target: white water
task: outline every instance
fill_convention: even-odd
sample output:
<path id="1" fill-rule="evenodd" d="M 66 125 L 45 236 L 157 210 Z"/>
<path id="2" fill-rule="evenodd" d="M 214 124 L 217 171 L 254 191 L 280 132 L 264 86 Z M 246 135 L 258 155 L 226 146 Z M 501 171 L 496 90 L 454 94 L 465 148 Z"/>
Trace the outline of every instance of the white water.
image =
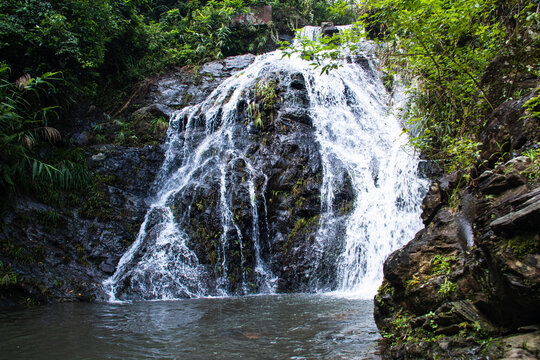
<path id="1" fill-rule="evenodd" d="M 257 57 L 252 65 L 224 82 L 202 103 L 179 111 L 171 120 L 166 158 L 157 181 L 161 189 L 146 217 L 136 241 L 121 259 L 115 274 L 104 283 L 111 300 L 116 300 L 118 294 L 126 291 L 122 286 L 127 283 L 140 298 L 163 299 L 215 295 L 227 295 L 228 279 L 226 251 L 229 245 L 231 231 L 239 240 L 242 263 L 245 257 L 241 232 L 234 218 L 232 210 L 231 179 L 228 175 L 228 167 L 237 160 L 244 162 L 247 175 L 245 185 L 251 199 L 252 227 L 258 287 L 260 292 L 274 293 L 277 279 L 261 256 L 258 202 L 267 200 L 255 197 L 255 178 L 262 173 L 236 144 L 232 125 L 238 120 L 237 103 L 248 96 L 257 79 L 270 72 L 301 72 L 304 76 L 311 106 L 310 113 L 320 146 L 323 169 L 321 196 L 321 217 L 313 263 L 321 263 L 332 243 L 343 238 L 342 253 L 338 256 L 336 291 L 339 295 L 372 298 L 382 279 L 382 265 L 385 257 L 411 239 L 421 227 L 420 202 L 427 183 L 416 176 L 418 160 L 404 147 L 407 141 L 398 120 L 392 114 L 389 96 L 379 77 L 374 60 L 366 60 L 358 64 L 346 64 L 324 76 L 307 62 L 294 55 L 283 59 L 280 50 Z M 218 279 L 215 290 L 208 289 L 204 280 L 208 277 L 207 269 L 200 265 L 194 252 L 189 249 L 187 236 L 175 222 L 171 206 L 173 198 L 203 186 L 205 177 L 219 178 L 219 198 L 221 219 L 220 256 L 222 276 Z M 354 191 L 354 203 L 351 212 L 341 216 L 334 207 L 335 188 L 343 179 L 343 173 L 349 178 Z M 312 36 L 318 31 L 310 26 L 304 33 Z M 249 292 L 248 286 L 242 273 L 242 290 Z M 340 235 L 337 223 L 344 223 L 346 231 Z M 204 124 L 204 133 L 197 129 L 199 123 Z M 317 288 L 317 279 L 310 279 Z M 318 276 L 315 270 L 311 276 Z"/>

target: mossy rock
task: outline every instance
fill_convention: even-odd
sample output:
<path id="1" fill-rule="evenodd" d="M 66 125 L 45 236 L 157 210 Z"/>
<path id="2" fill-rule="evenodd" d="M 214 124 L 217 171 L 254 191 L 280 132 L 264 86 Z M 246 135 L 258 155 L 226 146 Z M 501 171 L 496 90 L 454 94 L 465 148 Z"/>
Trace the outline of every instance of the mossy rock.
<path id="1" fill-rule="evenodd" d="M 131 115 L 130 122 L 132 125 L 135 135 L 140 139 L 152 138 L 159 139 L 164 136 L 168 127 L 168 120 L 171 114 L 171 110 L 163 105 L 156 104 L 152 104 L 136 111 Z"/>

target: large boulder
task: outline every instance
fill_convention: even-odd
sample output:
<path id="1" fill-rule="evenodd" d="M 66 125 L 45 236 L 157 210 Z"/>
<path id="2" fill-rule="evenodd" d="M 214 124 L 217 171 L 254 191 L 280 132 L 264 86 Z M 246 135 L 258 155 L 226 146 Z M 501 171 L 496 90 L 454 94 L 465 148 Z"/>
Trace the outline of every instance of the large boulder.
<path id="1" fill-rule="evenodd" d="M 421 358 L 465 358 L 479 355 L 488 348 L 493 357 L 507 350 L 499 346 L 487 347 L 490 338 L 531 328 L 540 322 L 540 239 L 538 232 L 538 220 L 540 216 L 540 189 L 537 183 L 526 176 L 534 165 L 528 157 L 519 157 L 482 174 L 466 189 L 457 189 L 456 175 L 446 175 L 433 183 L 424 201 L 424 212 L 422 216 L 426 225 L 405 247 L 391 254 L 384 265 L 384 281 L 375 300 L 375 319 L 379 329 L 391 335 L 385 343 L 387 357 Z"/>

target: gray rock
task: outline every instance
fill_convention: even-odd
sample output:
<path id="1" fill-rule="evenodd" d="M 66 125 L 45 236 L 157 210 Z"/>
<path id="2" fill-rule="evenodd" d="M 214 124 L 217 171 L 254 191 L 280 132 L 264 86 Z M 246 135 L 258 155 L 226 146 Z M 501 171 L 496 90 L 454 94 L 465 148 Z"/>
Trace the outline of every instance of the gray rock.
<path id="1" fill-rule="evenodd" d="M 385 349 L 389 357 L 405 354 L 411 358 L 429 358 L 443 354 L 441 358 L 468 358 L 478 355 L 481 348 L 475 334 L 478 330 L 484 336 L 500 337 L 519 328 L 540 323 L 540 292 L 540 237 L 537 232 L 540 216 L 540 187 L 528 183 L 520 173 L 529 164 L 524 158 L 518 158 L 492 170 L 483 172 L 476 182 L 464 190 L 455 190 L 457 183 L 455 176 L 444 176 L 432 184 L 424 200 L 422 217 L 426 226 L 406 246 L 390 255 L 384 265 L 384 282 L 375 301 L 375 318 L 378 328 L 394 335 L 399 339 L 406 334 L 395 326 L 406 318 L 411 325 L 406 336 L 440 336 L 426 348 L 400 340 Z M 510 349 L 493 346 L 485 351 L 493 358 L 526 358 L 536 353 L 510 345 Z M 459 211 L 449 209 L 444 196 L 453 192 L 461 199 Z M 464 230 L 474 237 L 474 247 L 464 245 Z M 445 264 L 445 271 L 437 271 L 435 260 Z M 470 334 L 464 341 L 460 340 L 462 333 Z M 419 327 L 424 333 L 416 332 Z M 443 288 L 444 284 L 452 286 Z"/>
<path id="2" fill-rule="evenodd" d="M 106 155 L 103 153 L 99 153 L 97 154 L 92 156 L 91 158 L 92 160 L 97 162 L 102 161 L 106 159 Z"/>
<path id="3" fill-rule="evenodd" d="M 522 209 L 507 214 L 497 219 L 490 223 L 490 227 L 501 229 L 508 229 L 509 227 L 522 226 L 526 226 L 532 229 L 538 230 L 538 226 L 540 223 L 540 195 L 527 202 L 527 206 Z"/>

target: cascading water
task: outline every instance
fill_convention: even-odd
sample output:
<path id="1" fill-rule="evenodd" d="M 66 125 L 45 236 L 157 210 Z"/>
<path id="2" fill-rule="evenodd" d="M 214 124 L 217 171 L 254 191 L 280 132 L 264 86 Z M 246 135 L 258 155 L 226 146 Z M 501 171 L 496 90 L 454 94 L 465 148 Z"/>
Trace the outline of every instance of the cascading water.
<path id="1" fill-rule="evenodd" d="M 361 297 L 372 297 L 381 280 L 382 264 L 387 255 L 410 239 L 421 226 L 419 216 L 421 199 L 426 182 L 416 176 L 418 160 L 406 151 L 400 123 L 390 112 L 389 97 L 375 68 L 375 61 L 365 56 L 355 63 L 343 63 L 339 69 L 322 75 L 307 62 L 296 56 L 282 59 L 281 50 L 258 57 L 248 68 L 224 81 L 204 102 L 178 111 L 170 120 L 166 157 L 156 183 L 159 189 L 156 199 L 147 214 L 136 241 L 121 259 L 115 274 L 104 283 L 111 299 L 159 299 L 200 296 L 276 292 L 278 280 L 272 252 L 274 239 L 267 237 L 273 221 L 268 214 L 268 183 L 272 174 L 255 158 L 246 139 L 254 137 L 245 128 L 253 126 L 253 91 L 268 74 L 302 74 L 309 103 L 308 114 L 312 122 L 322 167 L 318 229 L 312 248 L 307 282 L 309 291 L 336 290 L 341 293 L 353 293 Z M 352 188 L 353 200 L 338 208 L 336 198 L 346 182 Z M 302 34 L 317 34 L 319 28 L 307 27 Z M 214 222 L 202 223 L 201 216 Z"/>

